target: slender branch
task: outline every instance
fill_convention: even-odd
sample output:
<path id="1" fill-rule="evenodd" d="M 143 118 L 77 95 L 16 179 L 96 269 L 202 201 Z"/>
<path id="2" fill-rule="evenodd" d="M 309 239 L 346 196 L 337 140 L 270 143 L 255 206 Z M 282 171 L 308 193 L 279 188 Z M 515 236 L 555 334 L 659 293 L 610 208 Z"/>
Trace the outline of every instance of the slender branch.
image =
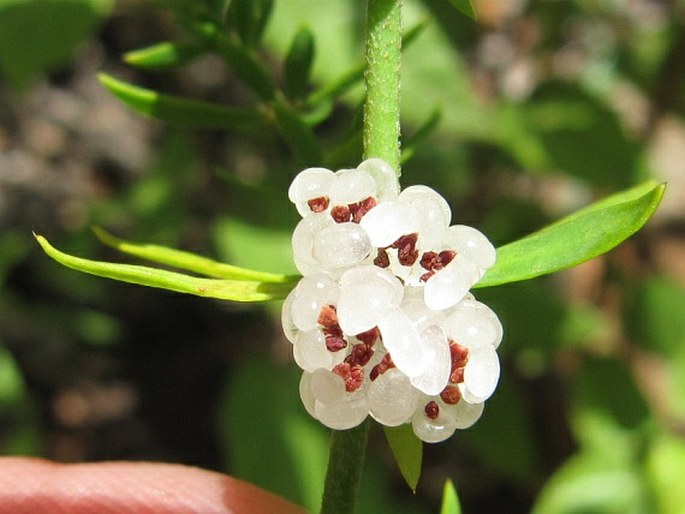
<path id="1" fill-rule="evenodd" d="M 366 95 L 364 113 L 363 141 L 365 158 L 376 157 L 386 160 L 399 174 L 400 158 L 400 122 L 399 118 L 401 41 L 402 37 L 402 0 L 368 0 L 367 7 L 366 67 L 365 74 Z M 354 429 L 333 432 L 322 505 L 321 514 L 352 514 L 355 510 L 367 442 L 369 419 Z"/>
<path id="2" fill-rule="evenodd" d="M 333 431 L 327 472 L 321 510 L 321 514 L 351 514 L 355 512 L 357 496 L 363 467 L 368 433 L 369 421 L 368 419 L 360 425 L 350 430 L 338 431 Z"/>
<path id="3" fill-rule="evenodd" d="M 378 157 L 384 159 L 399 172 L 400 160 L 400 75 L 402 28 L 402 0 L 368 0 L 365 83 L 366 87 L 363 139 L 365 158 Z"/>

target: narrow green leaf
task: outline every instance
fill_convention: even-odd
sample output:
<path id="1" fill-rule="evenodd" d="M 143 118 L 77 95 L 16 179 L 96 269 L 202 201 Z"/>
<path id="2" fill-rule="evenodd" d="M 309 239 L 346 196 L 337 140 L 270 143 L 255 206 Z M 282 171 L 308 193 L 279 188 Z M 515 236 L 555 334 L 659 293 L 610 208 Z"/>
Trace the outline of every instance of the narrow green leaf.
<path id="1" fill-rule="evenodd" d="M 103 243 L 127 254 L 151 261 L 211 277 L 244 281 L 252 281 L 278 283 L 291 283 L 295 277 L 243 268 L 220 262 L 188 252 L 152 244 L 137 244 L 125 241 L 110 234 L 98 227 L 91 227 L 95 234 Z"/>
<path id="2" fill-rule="evenodd" d="M 291 107 L 282 102 L 274 102 L 273 107 L 276 124 L 279 132 L 283 138 L 288 144 L 299 161 L 306 163 L 315 164 L 323 162 L 323 152 L 315 136 L 310 128 L 298 115 Z"/>
<path id="3" fill-rule="evenodd" d="M 210 298 L 243 302 L 260 302 L 272 300 L 283 299 L 294 286 L 296 282 L 272 283 L 249 281 L 199 278 L 175 272 L 136 265 L 112 263 L 91 260 L 68 255 L 56 249 L 42 236 L 34 234 L 36 239 L 48 256 L 67 267 L 86 273 L 125 282 Z"/>
<path id="4" fill-rule="evenodd" d="M 206 49 L 204 45 L 196 43 L 185 43 L 163 42 L 148 47 L 128 52 L 122 57 L 128 64 L 144 69 L 163 69 L 176 67 L 187 63 L 202 53 Z"/>
<path id="5" fill-rule="evenodd" d="M 99 79 L 103 86 L 125 103 L 128 107 L 139 113 L 182 127 L 193 128 L 220 129 L 233 129 L 243 131 L 250 131 L 263 124 L 260 114 L 252 110 L 230 108 L 201 101 L 179 98 L 129 84 L 101 72 Z"/>
<path id="6" fill-rule="evenodd" d="M 440 514 L 461 514 L 461 508 L 457 493 L 450 479 L 446 480 L 444 485 L 442 502 Z"/>
<path id="7" fill-rule="evenodd" d="M 259 43 L 273 8 L 273 0 L 233 0 L 228 11 L 228 15 L 230 22 L 235 28 L 245 46 L 250 47 L 256 47 Z"/>
<path id="8" fill-rule="evenodd" d="M 471 0 L 449 0 L 452 5 L 459 11 L 463 14 L 472 19 L 476 20 L 476 13 L 473 7 Z"/>
<path id="9" fill-rule="evenodd" d="M 406 424 L 396 427 L 386 427 L 384 429 L 388 443 L 394 455 L 400 471 L 408 486 L 415 492 L 417 487 L 421 472 L 423 448 L 423 443 L 413 432 L 410 424 Z"/>
<path id="10" fill-rule="evenodd" d="M 253 92 L 263 100 L 268 101 L 273 99 L 275 94 L 275 89 L 270 75 L 266 68 L 261 64 L 247 48 L 236 43 L 229 38 L 218 33 L 215 40 L 216 46 L 218 51 L 241 81 L 253 90 Z"/>
<path id="11" fill-rule="evenodd" d="M 498 248 L 496 263 L 475 287 L 486 287 L 529 279 L 566 269 L 591 259 L 609 251 L 640 229 L 654 213 L 663 196 L 666 186 L 650 181 L 607 198 L 560 220 L 524 238 Z"/>
<path id="12" fill-rule="evenodd" d="M 305 93 L 309 80 L 315 50 L 313 34 L 308 27 L 303 26 L 296 32 L 285 60 L 284 67 L 285 91 L 290 98 L 299 98 Z"/>

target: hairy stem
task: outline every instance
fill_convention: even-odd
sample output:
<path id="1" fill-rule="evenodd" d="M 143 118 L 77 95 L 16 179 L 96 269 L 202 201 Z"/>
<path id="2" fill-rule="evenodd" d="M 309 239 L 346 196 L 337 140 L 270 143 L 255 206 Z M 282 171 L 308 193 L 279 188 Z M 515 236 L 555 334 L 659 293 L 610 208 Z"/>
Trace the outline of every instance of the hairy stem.
<path id="1" fill-rule="evenodd" d="M 402 29 L 402 0 L 368 0 L 367 10 L 366 64 L 365 75 L 366 95 L 364 113 L 363 134 L 364 158 L 376 157 L 384 159 L 399 173 L 400 159 L 400 72 Z M 354 429 L 333 432 L 322 505 L 320 514 L 352 514 L 355 510 L 367 442 L 369 419 Z"/>
<path id="2" fill-rule="evenodd" d="M 364 154 L 366 158 L 377 157 L 384 159 L 399 172 L 400 160 L 400 75 L 402 31 L 402 0 L 368 0 L 365 83 L 366 93 L 363 134 Z"/>
<path id="3" fill-rule="evenodd" d="M 368 419 L 360 425 L 350 430 L 338 431 L 333 431 L 323 498 L 321 510 L 321 514 L 351 514 L 355 512 L 357 496 L 361 477 L 365 453 L 369 423 Z"/>

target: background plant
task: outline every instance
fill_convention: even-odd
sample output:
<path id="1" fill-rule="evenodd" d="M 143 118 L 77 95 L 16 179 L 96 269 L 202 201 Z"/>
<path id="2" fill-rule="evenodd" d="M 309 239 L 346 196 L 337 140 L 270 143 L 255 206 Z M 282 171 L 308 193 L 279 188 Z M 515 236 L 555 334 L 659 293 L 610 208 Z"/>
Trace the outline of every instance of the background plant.
<path id="1" fill-rule="evenodd" d="M 289 371 L 252 352 L 279 352 L 255 326 L 260 314 L 231 312 L 205 301 L 199 308 L 180 298 L 107 285 L 47 267 L 28 242 L 26 229 L 47 230 L 44 212 L 61 214 L 51 237 L 75 254 L 107 257 L 82 228 L 93 221 L 129 238 L 193 249 L 254 268 L 289 273 L 286 240 L 295 222 L 282 192 L 294 173 L 322 151 L 329 164 L 357 162 L 361 151 L 359 71 L 363 5 L 333 2 L 319 5 L 277 2 L 268 24 L 256 20 L 250 33 L 237 34 L 230 24 L 244 15 L 234 3 L 228 17 L 231 39 L 254 60 L 218 42 L 206 24 L 221 15 L 224 6 L 207 4 L 192 13 L 170 4 L 177 16 L 170 22 L 167 9 L 120 6 L 107 19 L 100 45 L 92 42 L 75 67 L 38 80 L 38 93 L 8 105 L 22 131 L 12 131 L 2 162 L 3 194 L 8 203 L 32 207 L 5 209 L 2 237 L 7 286 L 3 288 L 2 341 L 10 351 L 3 359 L 8 370 L 7 416 L 18 429 L 6 437 L 8 450 L 24 452 L 47 440 L 49 455 L 83 455 L 93 459 L 106 450 L 88 442 L 118 423 L 140 427 L 122 455 L 160 456 L 223 468 L 307 504 L 316 504 L 326 445 L 325 436 L 299 414 L 297 400 L 282 413 L 283 429 L 253 434 L 245 389 L 268 398 L 267 375 L 288 381 Z M 407 4 L 406 26 L 417 27 L 429 12 L 438 14 L 404 51 L 404 158 L 403 183 L 426 182 L 448 194 L 459 220 L 478 226 L 500 245 L 524 235 L 597 196 L 631 185 L 654 174 L 676 183 L 680 175 L 666 176 L 678 146 L 660 150 L 669 137 L 678 142 L 683 91 L 672 64 L 679 54 L 683 13 L 651 3 L 600 8 L 574 2 L 564 6 L 543 2 L 526 5 L 483 3 L 480 26 L 461 16 L 445 1 Z M 623 249 L 561 277 L 479 292 L 503 316 L 508 335 L 505 381 L 480 424 L 439 451 L 426 454 L 426 477 L 453 475 L 466 508 L 483 509 L 492 496 L 525 511 L 533 501 L 540 512 L 570 511 L 578 500 L 592 501 L 591 509 L 604 512 L 627 504 L 640 511 L 677 512 L 678 491 L 669 482 L 681 475 L 677 426 L 682 396 L 678 382 L 682 286 L 663 275 L 678 276 L 667 251 L 679 242 L 664 221 Z M 167 103 L 168 111 L 152 113 L 184 127 L 156 126 L 159 156 L 132 164 L 139 143 L 116 147 L 138 121 L 121 121 L 116 135 L 101 127 L 43 112 L 43 128 L 76 126 L 90 145 L 76 153 L 86 164 L 69 168 L 64 145 L 51 148 L 44 132 L 31 141 L 24 112 L 65 90 L 78 99 L 101 94 L 87 80 L 102 59 L 97 47 L 112 52 L 111 75 L 185 100 Z M 181 434 L 166 431 L 188 391 L 207 392 L 206 412 L 215 409 L 217 384 L 223 376 L 230 376 L 218 439 L 226 448 L 225 464 L 218 461 L 212 446 L 193 448 Z M 115 62 L 120 46 L 135 48 L 167 39 L 184 42 L 180 58 L 197 57 L 185 69 L 135 75 Z M 295 40 L 311 40 L 299 26 L 308 17 L 314 38 L 313 91 L 305 99 L 283 75 Z M 213 112 L 222 131 L 189 132 L 200 124 L 180 118 L 187 98 L 217 101 L 236 110 Z M 147 18 L 170 32 L 125 45 L 112 35 Z M 93 414 L 99 394 L 120 394 L 131 409 L 112 418 Z M 360 511 L 382 511 L 405 496 L 383 499 L 382 488 L 367 479 L 374 496 Z M 423 479 L 416 502 L 435 506 L 442 480 Z M 283 455 L 284 473 L 273 473 L 273 454 L 285 447 L 303 476 L 292 477 Z M 579 497 L 575 488 L 603 481 L 616 486 Z M 221 58 L 196 55 L 198 42 L 220 46 Z M 90 418 L 74 416 L 73 399 L 91 401 Z M 102 82 L 119 93 L 141 93 L 107 77 Z M 48 426 L 47 437 L 26 438 L 26 427 Z M 163 312 L 193 312 L 187 325 Z M 40 178 L 48 177 L 55 186 L 41 197 Z M 235 132 L 251 120 L 260 128 L 255 132 Z M 436 118 L 432 107 L 441 108 L 440 125 L 427 135 Z M 662 216 L 680 220 L 679 211 L 666 209 Z M 648 114 L 634 120 L 637 105 L 644 105 Z M 189 327 L 176 341 L 170 334 L 185 325 Z M 41 168 L 45 161 L 56 161 L 62 168 Z M 57 188 L 69 172 L 71 188 Z M 30 352 L 58 356 L 46 362 Z M 65 227 L 76 236 L 62 244 Z M 37 398 L 38 412 L 22 396 Z M 276 417 L 284 401 L 267 409 Z M 25 9 L 39 9 L 35 2 L 23 2 Z M 168 412 L 155 399 L 166 397 Z M 263 25 L 265 40 L 255 39 Z M 212 434 L 209 424 L 198 432 Z"/>

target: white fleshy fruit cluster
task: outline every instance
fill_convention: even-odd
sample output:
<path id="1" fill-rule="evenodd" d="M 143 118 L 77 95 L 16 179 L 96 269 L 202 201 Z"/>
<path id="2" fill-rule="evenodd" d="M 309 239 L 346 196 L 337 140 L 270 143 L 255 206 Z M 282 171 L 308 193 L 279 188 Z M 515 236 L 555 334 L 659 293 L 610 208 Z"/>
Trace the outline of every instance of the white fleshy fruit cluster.
<path id="1" fill-rule="evenodd" d="M 441 195 L 426 186 L 412 186 L 400 192 L 397 175 L 390 165 L 379 159 L 368 159 L 355 168 L 333 171 L 323 168 L 308 168 L 297 175 L 289 188 L 289 197 L 303 218 L 294 231 L 292 241 L 295 264 L 303 277 L 284 302 L 282 323 L 297 363 L 304 371 L 300 384 L 300 396 L 309 413 L 331 429 L 349 429 L 359 424 L 369 415 L 387 427 L 411 422 L 415 434 L 425 442 L 439 442 L 476 422 L 497 384 L 501 367 L 496 351 L 504 333 L 496 314 L 468 291 L 496 261 L 495 249 L 484 235 L 472 227 L 451 224 L 451 210 Z"/>

